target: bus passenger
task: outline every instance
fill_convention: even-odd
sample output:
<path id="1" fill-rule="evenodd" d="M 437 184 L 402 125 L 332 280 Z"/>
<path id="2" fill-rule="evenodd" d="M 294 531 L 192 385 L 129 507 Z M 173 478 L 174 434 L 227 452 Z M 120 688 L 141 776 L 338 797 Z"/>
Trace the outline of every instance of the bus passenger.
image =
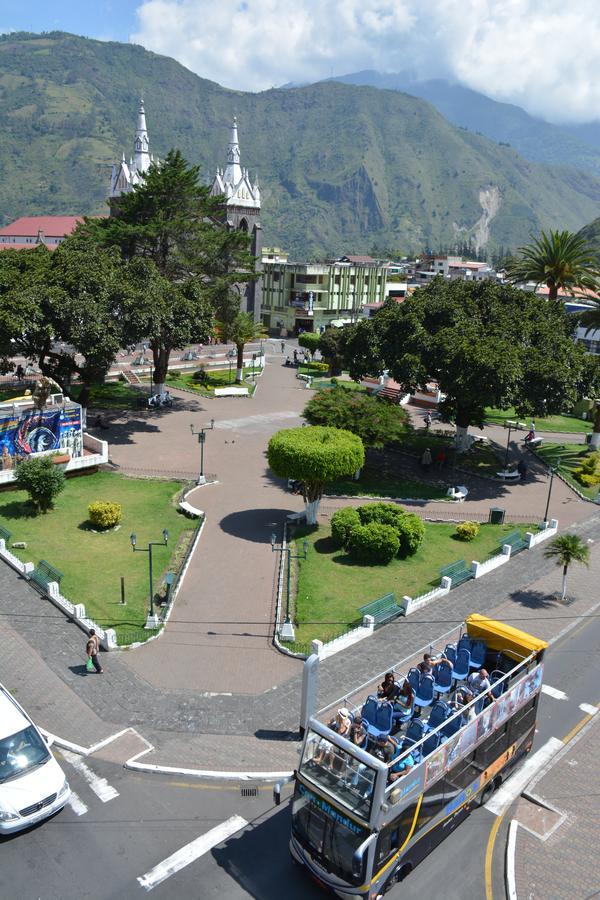
<path id="1" fill-rule="evenodd" d="M 385 675 L 384 680 L 381 684 L 377 692 L 378 698 L 392 701 L 398 693 L 398 688 L 394 679 L 394 672 L 387 672 Z"/>

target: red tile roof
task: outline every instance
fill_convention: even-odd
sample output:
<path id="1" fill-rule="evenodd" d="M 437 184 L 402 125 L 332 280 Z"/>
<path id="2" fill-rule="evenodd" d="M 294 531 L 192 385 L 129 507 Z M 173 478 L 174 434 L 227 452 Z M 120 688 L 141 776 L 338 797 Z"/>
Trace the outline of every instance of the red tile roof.
<path id="1" fill-rule="evenodd" d="M 32 249 L 38 245 L 33 244 L 13 243 L 4 243 L 0 242 L 0 251 L 9 250 L 15 250 Z M 52 247 L 48 249 L 53 249 Z"/>
<path id="2" fill-rule="evenodd" d="M 48 237 L 64 237 L 73 231 L 78 222 L 82 221 L 83 216 L 40 216 L 38 217 L 21 217 L 5 227 L 0 229 L 0 235 L 20 237 L 36 237 L 40 230 Z"/>

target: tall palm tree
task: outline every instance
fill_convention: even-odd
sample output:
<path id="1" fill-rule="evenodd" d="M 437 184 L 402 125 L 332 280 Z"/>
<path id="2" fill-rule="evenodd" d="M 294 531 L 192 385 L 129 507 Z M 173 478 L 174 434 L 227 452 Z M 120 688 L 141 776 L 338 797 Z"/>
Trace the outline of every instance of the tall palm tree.
<path id="1" fill-rule="evenodd" d="M 562 596 L 563 602 L 566 598 L 567 582 L 567 575 L 568 569 L 571 563 L 576 562 L 589 566 L 590 554 L 589 548 L 579 536 L 571 534 L 564 534 L 555 538 L 546 549 L 544 554 L 546 558 L 555 558 L 556 564 L 563 567 Z"/>
<path id="2" fill-rule="evenodd" d="M 549 288 L 549 300 L 556 300 L 560 289 L 572 292 L 597 289 L 600 271 L 592 250 L 585 237 L 566 231 L 551 231 L 547 234 L 542 230 L 540 237 L 534 240 L 528 245 L 517 249 L 518 256 L 507 268 L 507 275 L 511 282 L 520 282 L 533 281 L 538 286 L 544 284 Z"/>
<path id="3" fill-rule="evenodd" d="M 580 325 L 586 328 L 585 336 L 594 331 L 600 331 L 600 299 L 593 299 L 593 305 L 583 313 L 576 313 Z M 596 399 L 594 413 L 594 418 L 593 429 L 590 444 L 590 448 L 596 450 L 600 450 L 600 399 Z"/>
<path id="4" fill-rule="evenodd" d="M 243 356 L 245 344 L 252 341 L 267 337 L 267 333 L 262 323 L 254 321 L 253 317 L 250 313 L 244 312 L 239 312 L 235 317 L 232 322 L 227 325 L 226 330 L 227 338 L 235 344 L 237 352 L 236 373 L 236 382 L 240 383 L 243 378 Z"/>

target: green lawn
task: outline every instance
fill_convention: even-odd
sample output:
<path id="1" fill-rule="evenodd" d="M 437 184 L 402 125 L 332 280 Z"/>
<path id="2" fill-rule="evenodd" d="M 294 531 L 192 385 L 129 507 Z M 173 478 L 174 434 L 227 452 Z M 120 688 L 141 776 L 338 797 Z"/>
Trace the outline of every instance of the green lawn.
<path id="1" fill-rule="evenodd" d="M 362 496 L 384 497 L 412 499 L 445 499 L 447 488 L 415 479 L 399 478 L 365 469 L 364 468 L 358 481 L 352 478 L 342 479 L 325 485 L 325 493 L 331 495 Z"/>
<path id="2" fill-rule="evenodd" d="M 557 432 L 586 433 L 592 430 L 592 423 L 569 415 L 556 415 L 543 418 L 533 417 L 535 423 L 536 431 L 543 432 Z M 516 421 L 518 419 L 525 425 L 527 431 L 532 417 L 517 417 L 515 409 L 502 410 L 488 407 L 485 412 L 485 418 L 487 423 L 503 425 L 508 420 Z"/>
<path id="3" fill-rule="evenodd" d="M 365 392 L 366 390 L 362 385 L 356 382 L 343 379 L 340 377 L 337 381 L 337 386 L 349 391 Z M 311 388 L 315 390 L 327 389 L 336 386 L 332 382 L 330 378 L 317 378 L 312 380 Z"/>
<path id="4" fill-rule="evenodd" d="M 134 409 L 140 406 L 141 402 L 148 400 L 148 392 L 142 388 L 134 386 L 122 381 L 108 382 L 102 385 L 92 386 L 87 407 L 94 409 Z M 77 402 L 81 392 L 81 385 L 75 385 L 69 391 L 71 398 Z"/>
<path id="5" fill-rule="evenodd" d="M 442 447 L 446 450 L 448 462 L 450 463 L 454 445 L 454 431 L 432 432 L 427 433 L 423 430 L 409 430 L 404 438 L 400 441 L 396 441 L 393 446 L 410 453 L 421 456 L 425 449 L 429 446 L 435 462 L 436 452 Z M 479 474 L 494 475 L 498 469 L 500 461 L 492 448 L 484 444 L 475 444 L 467 453 L 456 456 L 456 466 L 473 471 Z M 442 471 L 448 473 L 448 463 Z"/>
<path id="6" fill-rule="evenodd" d="M 231 373 L 228 369 L 205 369 L 205 381 L 199 382 L 196 378 L 196 372 L 170 372 L 167 377 L 167 384 L 171 387 L 194 391 L 204 396 L 213 396 L 215 388 L 231 386 L 236 386 L 235 378 L 236 368 L 232 365 Z M 252 376 L 252 366 L 243 368 L 244 379 Z M 254 384 L 245 381 L 242 386 L 249 388 L 251 394 L 254 389 Z M 254 373 L 258 379 L 261 370 L 256 366 Z"/>
<path id="7" fill-rule="evenodd" d="M 150 540 L 162 540 L 162 529 L 167 528 L 170 534 L 168 547 L 154 547 L 153 552 L 153 571 L 155 592 L 160 589 L 165 572 L 170 570 L 187 546 L 192 530 L 191 521 L 176 511 L 175 498 L 182 487 L 178 482 L 131 478 L 107 472 L 100 472 L 92 475 L 69 479 L 64 490 L 57 499 L 55 509 L 44 515 L 33 516 L 25 492 L 5 491 L 0 494 L 0 523 L 12 531 L 12 541 L 27 541 L 27 549 L 12 551 L 23 561 L 46 560 L 63 572 L 60 592 L 71 601 L 85 604 L 86 612 L 102 626 L 116 627 L 117 633 L 123 637 L 129 628 L 143 625 L 149 601 L 148 553 L 132 552 L 129 536 L 131 532 L 137 533 L 138 547 L 147 547 Z M 119 530 L 96 534 L 88 528 L 87 505 L 94 500 L 110 500 L 122 504 L 123 517 Z M 125 576 L 126 606 L 120 604 L 120 576 Z"/>
<path id="8" fill-rule="evenodd" d="M 587 487 L 579 483 L 573 476 L 573 470 L 581 465 L 583 460 L 590 451 L 589 445 L 573 444 L 544 443 L 536 452 L 548 465 L 555 465 L 558 461 L 560 474 L 582 494 L 590 500 L 596 500 L 600 490 L 600 484 L 593 487 Z"/>
<path id="9" fill-rule="evenodd" d="M 460 541 L 455 536 L 455 524 L 426 523 L 427 530 L 425 540 L 415 555 L 404 560 L 396 559 L 386 566 L 367 566 L 356 563 L 342 550 L 334 548 L 330 535 L 330 526 L 299 530 L 295 537 L 297 553 L 302 552 L 302 540 L 307 539 L 309 543 L 307 559 L 298 559 L 295 621 L 299 624 L 296 630 L 296 641 L 300 643 L 316 638 L 327 642 L 360 621 L 359 607 L 392 591 L 399 601 L 404 595 L 417 596 L 439 586 L 440 580 L 439 568 L 464 558 L 468 564 L 474 559 L 482 561 L 498 553 L 501 536 L 515 530 L 514 524 L 498 525 L 483 524 L 477 537 L 471 542 Z M 532 530 L 532 526 L 521 526 L 521 532 Z"/>

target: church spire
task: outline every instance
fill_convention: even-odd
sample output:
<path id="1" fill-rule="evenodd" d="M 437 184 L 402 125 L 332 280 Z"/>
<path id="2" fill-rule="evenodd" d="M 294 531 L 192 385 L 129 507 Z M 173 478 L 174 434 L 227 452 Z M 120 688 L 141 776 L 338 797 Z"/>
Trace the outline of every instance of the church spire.
<path id="1" fill-rule="evenodd" d="M 134 142 L 134 159 L 133 157 L 134 168 L 141 173 L 148 171 L 151 161 L 149 150 L 149 140 L 148 136 L 143 98 L 141 98 L 137 118 L 137 125 Z"/>
<path id="2" fill-rule="evenodd" d="M 240 164 L 240 151 L 237 126 L 237 118 L 234 117 L 230 132 L 230 138 L 227 153 L 227 166 L 224 175 L 224 181 L 233 185 L 238 184 L 241 179 L 243 174 Z"/>

